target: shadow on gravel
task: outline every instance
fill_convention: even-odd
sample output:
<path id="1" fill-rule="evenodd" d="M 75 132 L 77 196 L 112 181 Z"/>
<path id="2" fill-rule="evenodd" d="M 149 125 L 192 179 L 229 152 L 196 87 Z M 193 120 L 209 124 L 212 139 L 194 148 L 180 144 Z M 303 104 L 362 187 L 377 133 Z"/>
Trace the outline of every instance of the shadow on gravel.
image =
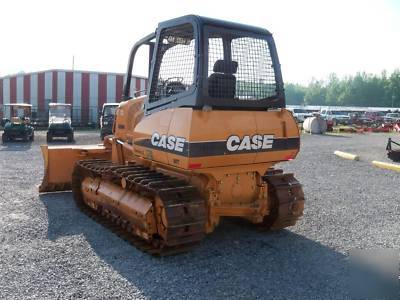
<path id="1" fill-rule="evenodd" d="M 0 145 L 0 151 L 26 151 L 30 149 L 31 149 L 31 143 L 33 142 L 26 142 L 18 141 L 16 142 L 10 142 L 4 143 Z"/>
<path id="2" fill-rule="evenodd" d="M 341 299 L 348 297 L 346 284 L 347 272 L 347 258 L 343 254 L 301 235 L 285 230 L 273 233 L 262 233 L 247 225 L 229 220 L 222 222 L 215 232 L 204 239 L 203 243 L 189 253 L 163 258 L 154 258 L 137 250 L 80 212 L 74 204 L 71 193 L 53 193 L 39 196 L 47 209 L 48 217 L 48 239 L 53 240 L 68 236 L 83 235 L 97 256 L 103 261 L 141 291 L 143 295 L 156 299 L 180 297 L 205 299 L 214 298 L 239 298 L 252 299 L 257 298 L 302 299 L 321 298 L 330 299 L 334 298 Z"/>

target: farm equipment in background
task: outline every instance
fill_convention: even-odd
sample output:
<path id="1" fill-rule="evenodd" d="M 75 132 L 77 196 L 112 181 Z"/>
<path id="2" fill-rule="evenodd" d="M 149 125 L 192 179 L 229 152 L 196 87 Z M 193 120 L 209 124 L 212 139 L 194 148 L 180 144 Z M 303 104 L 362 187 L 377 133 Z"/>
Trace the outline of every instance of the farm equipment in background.
<path id="1" fill-rule="evenodd" d="M 123 100 L 118 107 L 112 136 L 105 137 L 102 145 L 82 146 L 42 146 L 45 165 L 44 177 L 39 192 L 48 192 L 72 189 L 74 198 L 78 206 L 89 215 L 117 232 L 143 251 L 155 255 L 168 255 L 187 251 L 200 242 L 206 233 L 211 233 L 223 217 L 236 217 L 245 219 L 265 230 L 274 230 L 293 226 L 303 214 L 304 196 L 301 185 L 292 174 L 273 167 L 277 163 L 294 159 L 300 148 L 300 135 L 295 119 L 286 108 L 279 60 L 272 35 L 266 29 L 195 16 L 186 16 L 160 23 L 155 33 L 150 34 L 135 44 L 131 52 L 126 77 Z M 151 53 L 148 95 L 132 99 L 130 91 L 132 67 L 138 47 L 148 45 Z"/>
<path id="2" fill-rule="evenodd" d="M 388 142 L 386 147 L 387 153 L 388 158 L 395 162 L 400 162 L 400 147 L 400 143 L 395 142 L 390 138 L 389 137 Z M 393 149 L 392 146 L 393 144 L 399 147 L 398 149 Z"/>
<path id="3" fill-rule="evenodd" d="M 23 103 L 15 103 L 11 104 L 3 104 L 4 113 L 2 122 L 4 125 L 2 137 L 2 142 L 4 143 L 20 139 L 25 142 L 34 140 L 34 128 L 30 124 L 31 111 L 32 105 Z"/>
<path id="4" fill-rule="evenodd" d="M 55 103 L 49 103 L 49 119 L 47 135 L 47 142 L 52 142 L 54 138 L 60 138 L 58 137 L 66 138 L 68 142 L 73 142 L 74 138 L 74 132 L 73 128 L 71 124 L 71 112 L 72 108 L 71 104 Z"/>
<path id="5" fill-rule="evenodd" d="M 112 130 L 115 118 L 115 112 L 119 104 L 117 103 L 105 103 L 102 108 L 100 120 L 100 137 L 102 141 L 106 135 L 108 135 L 112 134 Z"/>
<path id="6" fill-rule="evenodd" d="M 327 126 L 326 131 L 328 132 L 332 132 L 333 130 L 334 125 L 335 125 L 333 120 L 326 120 L 326 124 Z"/>

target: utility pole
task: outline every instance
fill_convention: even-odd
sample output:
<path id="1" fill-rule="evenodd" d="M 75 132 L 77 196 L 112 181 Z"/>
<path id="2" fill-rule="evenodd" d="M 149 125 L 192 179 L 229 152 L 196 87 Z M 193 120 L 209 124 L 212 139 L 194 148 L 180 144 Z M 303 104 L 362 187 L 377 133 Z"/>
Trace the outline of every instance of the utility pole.
<path id="1" fill-rule="evenodd" d="M 72 57 L 72 71 L 74 71 L 74 54 Z"/>

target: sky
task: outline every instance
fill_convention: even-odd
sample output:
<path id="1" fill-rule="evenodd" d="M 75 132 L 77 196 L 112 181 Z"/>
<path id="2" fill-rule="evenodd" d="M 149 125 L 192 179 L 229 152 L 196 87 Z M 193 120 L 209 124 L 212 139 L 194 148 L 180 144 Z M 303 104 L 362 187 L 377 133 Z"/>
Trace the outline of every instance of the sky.
<path id="1" fill-rule="evenodd" d="M 71 69 L 74 55 L 74 69 L 123 73 L 126 69 L 130 49 L 135 42 L 156 29 L 158 22 L 188 14 L 195 14 L 263 27 L 273 32 L 281 64 L 284 81 L 305 84 L 314 78 L 323 79 L 333 72 L 341 76 L 354 74 L 358 71 L 365 71 L 369 73 L 379 73 L 385 68 L 389 73 L 400 66 L 400 0 L 328 0 L 322 1 L 306 0 L 302 1 L 272 0 L 255 1 L 219 0 L 168 0 L 164 1 L 154 0 L 127 1 L 123 0 L 0 0 L 0 76 L 22 72 L 28 72 L 52 69 Z M 146 62 L 144 54 L 133 71 L 138 75 L 146 75 Z"/>

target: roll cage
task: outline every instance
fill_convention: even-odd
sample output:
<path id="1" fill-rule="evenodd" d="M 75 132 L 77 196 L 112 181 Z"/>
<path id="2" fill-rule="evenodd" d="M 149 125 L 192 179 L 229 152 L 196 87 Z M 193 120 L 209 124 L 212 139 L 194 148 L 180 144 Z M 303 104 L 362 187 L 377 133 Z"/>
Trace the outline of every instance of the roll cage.
<path id="1" fill-rule="evenodd" d="M 156 31 L 137 42 L 132 49 L 129 59 L 123 97 L 124 101 L 132 98 L 130 92 L 132 69 L 136 53 L 141 45 L 150 45 L 148 95 L 145 105 L 146 114 L 171 107 L 192 107 L 196 109 L 264 110 L 285 107 L 285 98 L 280 65 L 274 41 L 271 33 L 264 29 L 246 25 L 190 15 L 160 23 Z"/>

